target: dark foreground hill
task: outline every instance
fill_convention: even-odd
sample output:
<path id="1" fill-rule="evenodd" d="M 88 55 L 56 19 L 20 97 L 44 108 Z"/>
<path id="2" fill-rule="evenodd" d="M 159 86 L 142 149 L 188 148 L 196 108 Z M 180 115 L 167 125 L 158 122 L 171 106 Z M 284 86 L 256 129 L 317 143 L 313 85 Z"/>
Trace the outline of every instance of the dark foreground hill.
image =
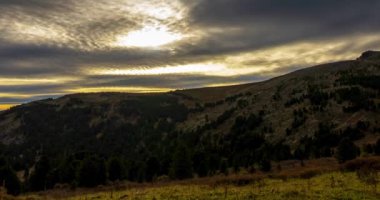
<path id="1" fill-rule="evenodd" d="M 148 181 L 164 175 L 179 179 L 188 178 L 194 175 L 203 176 L 224 172 L 229 168 L 237 170 L 241 167 L 270 170 L 270 160 L 302 159 L 337 156 L 341 161 L 352 158 L 360 153 L 372 154 L 377 152 L 376 142 L 380 136 L 380 52 L 366 52 L 356 60 L 321 65 L 301 70 L 263 82 L 233 86 L 184 90 L 155 94 L 98 93 L 69 95 L 56 99 L 48 99 L 17 106 L 6 111 L 0 112 L 0 153 L 5 156 L 4 162 L 17 171 L 25 170 L 26 189 L 39 190 L 52 187 L 57 183 L 69 183 L 73 185 L 92 186 L 103 183 L 107 180 L 126 179 L 133 181 Z M 349 152 L 340 154 L 346 146 Z"/>

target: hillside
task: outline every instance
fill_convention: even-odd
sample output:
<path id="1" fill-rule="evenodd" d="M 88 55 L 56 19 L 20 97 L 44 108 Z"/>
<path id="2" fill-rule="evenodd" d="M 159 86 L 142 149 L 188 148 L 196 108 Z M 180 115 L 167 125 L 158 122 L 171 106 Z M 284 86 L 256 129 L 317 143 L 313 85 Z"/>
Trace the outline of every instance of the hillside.
<path id="1" fill-rule="evenodd" d="M 205 175 L 215 173 L 223 162 L 233 168 L 261 165 L 264 160 L 283 160 L 293 158 L 305 159 L 309 158 L 328 157 L 334 155 L 338 144 L 343 138 L 347 138 L 359 147 L 372 146 L 380 136 L 380 52 L 366 52 L 356 60 L 325 64 L 301 70 L 262 82 L 242 85 L 173 91 L 168 93 L 152 94 L 98 93 L 68 95 L 57 99 L 48 99 L 22 105 L 0 112 L 0 152 L 8 156 L 13 168 L 18 171 L 34 166 L 43 155 L 50 159 L 51 168 L 58 170 L 65 164 L 65 160 L 71 159 L 82 161 L 89 155 L 95 155 L 106 160 L 115 156 L 122 158 L 128 167 L 128 178 L 133 181 L 149 181 L 155 176 L 168 175 L 175 159 L 173 154 L 181 145 L 188 148 L 195 173 L 201 174 L 204 159 L 208 169 Z M 55 177 L 51 184 L 59 182 L 70 182 L 73 178 L 68 180 Z M 158 168 L 150 172 L 149 162 L 154 162 Z"/>

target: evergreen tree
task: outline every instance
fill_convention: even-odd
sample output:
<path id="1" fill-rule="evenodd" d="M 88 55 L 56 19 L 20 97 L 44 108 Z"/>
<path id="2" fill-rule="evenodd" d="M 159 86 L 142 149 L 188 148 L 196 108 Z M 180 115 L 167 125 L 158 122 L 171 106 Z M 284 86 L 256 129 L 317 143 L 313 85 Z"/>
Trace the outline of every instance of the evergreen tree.
<path id="1" fill-rule="evenodd" d="M 200 177 L 204 177 L 208 175 L 209 171 L 209 159 L 207 155 L 204 151 L 198 151 L 194 154 L 193 159 L 193 163 L 194 169 L 198 176 Z"/>
<path id="2" fill-rule="evenodd" d="M 374 152 L 376 155 L 380 155 L 380 140 L 379 138 L 374 146 Z"/>
<path id="3" fill-rule="evenodd" d="M 7 190 L 8 194 L 15 195 L 16 195 L 20 194 L 21 190 L 21 184 L 16 174 L 10 166 L 6 163 L 5 159 L 0 159 L 1 160 L 0 164 L 3 166 L 0 166 L 0 183 L 3 184 L 3 183 L 6 185 L 4 185 Z M 5 163 L 2 162 L 3 161 L 5 161 Z"/>
<path id="4" fill-rule="evenodd" d="M 220 168 L 220 172 L 223 174 L 227 176 L 229 174 L 228 169 L 228 164 L 227 159 L 222 159 Z"/>
<path id="5" fill-rule="evenodd" d="M 260 170 L 264 172 L 268 172 L 271 171 L 271 167 L 272 168 L 270 160 L 264 159 L 259 162 L 259 166 Z"/>
<path id="6" fill-rule="evenodd" d="M 80 186 L 89 187 L 93 187 L 98 185 L 105 184 L 106 180 L 106 171 L 105 162 L 101 159 L 96 156 L 91 156 L 82 161 L 79 171 L 79 184 Z"/>
<path id="7" fill-rule="evenodd" d="M 65 183 L 74 184 L 74 186 L 77 179 L 77 174 L 79 169 L 80 163 L 80 161 L 71 156 L 67 158 L 60 164 L 59 169 L 59 174 L 60 178 L 59 178 L 61 183 Z"/>
<path id="8" fill-rule="evenodd" d="M 145 180 L 146 182 L 146 170 L 147 168 L 145 163 L 144 162 L 140 162 L 137 166 L 138 166 L 137 173 L 137 181 L 140 183 L 144 182 Z"/>
<path id="9" fill-rule="evenodd" d="M 359 151 L 358 147 L 355 146 L 352 141 L 351 141 L 347 138 L 343 138 L 340 142 L 337 149 L 337 154 L 336 156 L 339 162 L 342 163 L 348 160 L 352 160 L 352 159 L 356 158 L 357 155 Z"/>
<path id="10" fill-rule="evenodd" d="M 174 154 L 172 163 L 171 168 L 170 176 L 175 179 L 181 179 L 179 180 L 190 178 L 194 177 L 193 176 L 192 162 L 190 157 L 190 153 L 187 147 L 183 145 L 179 145 L 176 150 Z"/>
<path id="11" fill-rule="evenodd" d="M 209 156 L 209 171 L 210 175 L 213 175 L 218 171 L 220 167 L 220 163 L 221 159 L 217 154 L 214 153 Z"/>
<path id="12" fill-rule="evenodd" d="M 0 167 L 3 167 L 8 165 L 8 163 L 6 159 L 4 158 L 6 157 L 0 156 Z"/>
<path id="13" fill-rule="evenodd" d="M 161 168 L 160 163 L 156 157 L 150 157 L 147 162 L 146 171 L 146 181 L 152 182 L 153 178 L 159 175 L 160 169 Z"/>
<path id="14" fill-rule="evenodd" d="M 272 157 L 277 161 L 286 160 L 291 158 L 291 151 L 289 146 L 282 143 L 284 141 L 280 142 L 273 147 L 273 152 Z"/>
<path id="15" fill-rule="evenodd" d="M 108 162 L 108 173 L 109 179 L 110 181 L 123 180 L 125 177 L 125 167 L 121 159 L 116 157 L 112 157 Z"/>
<path id="16" fill-rule="evenodd" d="M 32 174 L 31 175 L 29 182 L 30 189 L 34 191 L 46 190 L 47 189 L 47 177 L 50 170 L 50 162 L 47 156 L 42 156 L 38 162 L 36 163 L 35 168 Z"/>

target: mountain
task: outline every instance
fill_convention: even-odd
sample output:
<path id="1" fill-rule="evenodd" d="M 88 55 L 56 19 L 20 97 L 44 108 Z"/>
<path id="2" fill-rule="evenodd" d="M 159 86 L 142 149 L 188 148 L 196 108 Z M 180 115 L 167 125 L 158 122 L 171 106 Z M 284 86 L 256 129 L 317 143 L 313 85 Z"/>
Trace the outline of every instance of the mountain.
<path id="1" fill-rule="evenodd" d="M 210 171 L 218 169 L 220 161 L 226 160 L 229 166 L 249 166 L 264 158 L 272 160 L 282 160 L 296 157 L 304 159 L 334 155 L 337 145 L 343 138 L 347 138 L 360 147 L 374 144 L 380 136 L 380 52 L 369 51 L 364 53 L 356 60 L 345 61 L 321 65 L 304 69 L 262 82 L 241 85 L 181 90 L 166 93 L 148 94 L 104 93 L 72 94 L 56 99 L 48 99 L 17 106 L 5 111 L 0 112 L 0 140 L 2 144 L 0 151 L 11 158 L 14 168 L 19 171 L 27 166 L 33 166 L 41 155 L 51 158 L 53 165 L 59 166 L 61 160 L 73 155 L 80 160 L 88 154 L 95 154 L 105 159 L 115 156 L 120 156 L 129 163 L 130 170 L 134 167 L 144 168 L 151 157 L 158 159 L 160 168 L 156 175 L 168 174 L 173 158 L 173 153 L 180 144 L 189 147 L 194 170 L 199 170 L 199 160 L 197 156 L 207 154 Z"/>

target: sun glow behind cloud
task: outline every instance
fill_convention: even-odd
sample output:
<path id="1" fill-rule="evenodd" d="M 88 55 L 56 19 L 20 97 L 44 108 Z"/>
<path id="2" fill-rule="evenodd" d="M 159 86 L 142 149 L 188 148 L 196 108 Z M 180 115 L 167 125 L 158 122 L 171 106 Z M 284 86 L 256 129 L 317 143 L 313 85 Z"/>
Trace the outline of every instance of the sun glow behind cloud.
<path id="1" fill-rule="evenodd" d="M 116 86 L 114 87 L 87 87 L 75 88 L 66 90 L 67 93 L 87 93 L 106 92 L 117 92 L 136 93 L 154 93 L 167 92 L 173 89 L 169 88 L 165 88 L 145 87 L 136 87 L 120 86 Z"/>
<path id="2" fill-rule="evenodd" d="M 184 25 L 186 12 L 183 5 L 178 1 L 171 1 L 170 3 L 159 0 L 153 0 L 149 1 L 144 1 L 139 3 L 127 4 L 124 8 L 126 12 L 131 12 L 135 15 L 140 15 L 144 16 L 144 20 L 141 21 L 139 25 L 142 29 L 130 30 L 126 33 L 120 33 L 116 36 L 116 40 L 112 46 L 122 47 L 156 48 L 173 43 L 184 38 L 184 35 L 177 26 L 181 24 Z M 173 23 L 175 25 L 173 30 Z"/>
<path id="3" fill-rule="evenodd" d="M 348 36 L 347 38 L 337 38 L 326 40 L 307 42 L 295 42 L 263 49 L 238 53 L 229 55 L 216 56 L 205 62 L 195 63 L 190 63 L 179 65 L 171 65 L 152 67 L 113 67 L 93 68 L 85 73 L 89 75 L 143 76 L 175 75 L 177 74 L 186 75 L 199 75 L 223 77 L 231 77 L 244 75 L 261 76 L 277 76 L 285 73 L 281 69 L 291 68 L 293 69 L 302 68 L 318 64 L 343 60 L 353 59 L 358 56 L 356 52 L 348 52 L 337 56 L 334 52 L 347 47 L 347 41 L 354 40 Z M 358 45 L 365 45 L 369 43 L 376 43 L 379 39 L 371 35 L 362 35 Z M 231 82 L 227 81 L 210 84 L 219 86 L 233 84 L 237 82 Z"/>
<path id="4" fill-rule="evenodd" d="M 170 2 L 158 0 L 152 0 L 148 1 L 142 1 L 138 3 L 127 4 L 126 9 L 127 11 L 131 12 L 131 11 L 135 14 L 140 14 L 161 20 L 166 20 L 170 18 L 174 18 L 175 19 L 180 20 L 184 18 L 184 6 L 178 1 L 170 1 Z"/>
<path id="5" fill-rule="evenodd" d="M 35 100 L 42 96 L 80 92 L 153 92 L 195 87 L 227 85 L 261 80 L 280 75 L 305 67 L 323 63 L 356 58 L 362 51 L 380 48 L 379 32 L 376 24 L 378 5 L 352 0 L 353 5 L 359 5 L 358 9 L 339 6 L 339 1 L 332 3 L 325 1 L 317 4 L 331 8 L 331 4 L 336 4 L 332 13 L 320 6 L 327 14 L 314 13 L 313 3 L 299 3 L 306 7 L 291 5 L 283 10 L 273 2 L 264 0 L 260 3 L 266 8 L 277 8 L 283 12 L 268 9 L 268 12 L 252 12 L 256 6 L 241 6 L 243 2 L 252 5 L 258 3 L 243 0 L 229 1 L 213 1 L 151 0 L 138 2 L 131 0 L 34 1 L 30 4 L 23 1 L 3 0 L 0 7 L 0 104 L 9 104 Z M 335 16 L 340 19 L 332 23 L 324 16 Z M 294 20 L 293 15 L 298 13 L 306 20 Z M 357 21 L 344 24 L 351 18 Z M 329 25 L 336 23 L 340 30 Z M 363 14 L 362 9 L 371 11 Z M 309 14 L 316 17 L 308 19 Z M 310 23 L 315 28 L 310 30 Z"/>
<path id="6" fill-rule="evenodd" d="M 169 31 L 167 27 L 163 26 L 147 26 L 140 30 L 132 31 L 125 35 L 118 35 L 115 44 L 115 46 L 122 47 L 157 47 L 171 43 L 181 39 L 182 37 L 180 34 L 172 32 Z"/>

